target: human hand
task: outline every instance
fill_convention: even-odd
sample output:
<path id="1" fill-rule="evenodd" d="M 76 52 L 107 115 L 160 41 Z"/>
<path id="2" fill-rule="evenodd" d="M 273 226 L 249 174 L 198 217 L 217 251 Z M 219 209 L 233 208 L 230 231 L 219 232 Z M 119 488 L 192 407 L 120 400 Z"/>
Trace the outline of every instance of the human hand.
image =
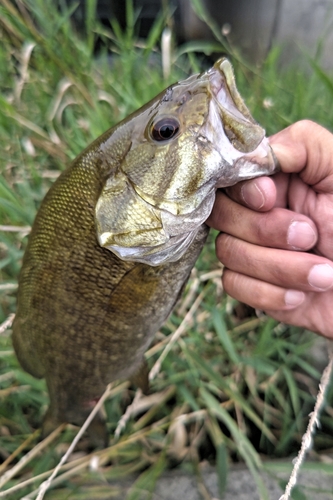
<path id="1" fill-rule="evenodd" d="M 243 182 L 218 193 L 212 213 L 207 221 L 208 225 L 222 231 L 216 241 L 216 250 L 218 258 L 225 266 L 222 279 L 225 291 L 234 298 L 255 308 L 263 310 L 277 320 L 306 328 L 333 339 L 333 135 L 322 127 L 310 121 L 305 120 L 294 124 L 270 138 L 271 145 L 280 163 L 282 171 L 270 178 L 263 177 Z"/>

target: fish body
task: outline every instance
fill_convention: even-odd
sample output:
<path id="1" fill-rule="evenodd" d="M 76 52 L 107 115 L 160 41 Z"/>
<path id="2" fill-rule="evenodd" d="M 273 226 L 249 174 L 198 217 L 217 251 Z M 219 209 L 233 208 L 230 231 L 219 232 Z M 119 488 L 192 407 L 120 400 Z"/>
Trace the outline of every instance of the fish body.
<path id="1" fill-rule="evenodd" d="M 207 237 L 208 229 L 204 222 L 211 210 L 217 188 L 234 184 L 240 180 L 275 172 L 276 165 L 263 130 L 252 118 L 236 89 L 230 62 L 221 59 L 208 71 L 171 86 L 142 108 L 105 133 L 84 150 L 59 177 L 44 198 L 33 225 L 20 274 L 17 311 L 13 327 L 13 345 L 22 367 L 37 378 L 45 377 L 50 397 L 50 406 L 44 419 L 43 430 L 45 435 L 62 422 L 69 422 L 81 425 L 109 382 L 118 379 L 133 379 L 145 390 L 147 381 L 143 355 L 156 332 L 171 312 L 186 282 Z M 91 427 L 92 441 L 96 444 L 106 443 L 105 424 L 97 417 Z"/>

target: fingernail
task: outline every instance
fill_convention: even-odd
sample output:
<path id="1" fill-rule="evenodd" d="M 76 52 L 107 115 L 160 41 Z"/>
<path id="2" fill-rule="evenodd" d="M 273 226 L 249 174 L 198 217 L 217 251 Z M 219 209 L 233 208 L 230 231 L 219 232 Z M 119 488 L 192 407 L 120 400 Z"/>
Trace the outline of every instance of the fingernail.
<path id="1" fill-rule="evenodd" d="M 264 204 L 265 200 L 264 196 L 262 192 L 259 188 L 256 183 L 252 181 L 243 185 L 241 189 L 241 194 L 244 201 L 247 205 L 254 209 L 260 209 Z"/>
<path id="2" fill-rule="evenodd" d="M 313 247 L 316 242 L 317 236 L 313 228 L 306 222 L 295 221 L 290 224 L 288 231 L 287 238 L 287 243 L 295 249 L 309 249 Z"/>
<path id="3" fill-rule="evenodd" d="M 301 304 L 304 300 L 305 296 L 303 292 L 295 290 L 288 290 L 285 294 L 285 304 L 288 306 L 295 307 Z"/>
<path id="4" fill-rule="evenodd" d="M 308 277 L 308 281 L 310 285 L 314 287 L 318 290 L 325 291 L 329 289 L 333 284 L 333 267 L 328 264 L 320 264 L 312 267 L 309 273 Z"/>

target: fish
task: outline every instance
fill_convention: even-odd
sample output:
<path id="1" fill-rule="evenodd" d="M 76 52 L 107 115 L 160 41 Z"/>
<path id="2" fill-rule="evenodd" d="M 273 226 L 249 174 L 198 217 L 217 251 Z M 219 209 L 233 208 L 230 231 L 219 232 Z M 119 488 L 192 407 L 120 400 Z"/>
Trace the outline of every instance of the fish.
<path id="1" fill-rule="evenodd" d="M 207 71 L 194 75 L 169 87 L 148 103 L 96 139 L 61 173 L 44 198 L 32 227 L 20 272 L 16 314 L 13 326 L 13 346 L 22 368 L 35 377 L 46 379 L 50 402 L 42 424 L 43 435 L 47 435 L 61 423 L 82 424 L 109 382 L 128 379 L 146 391 L 148 386 L 147 367 L 144 356 L 156 333 L 170 314 L 181 294 L 210 231 L 204 223 L 212 209 L 217 189 L 233 185 L 240 181 L 277 172 L 278 166 L 264 130 L 252 117 L 236 87 L 233 69 L 229 61 L 224 58 L 219 60 Z M 106 424 L 101 415 L 97 415 L 89 427 L 89 438 L 94 446 L 105 446 L 108 440 Z"/>

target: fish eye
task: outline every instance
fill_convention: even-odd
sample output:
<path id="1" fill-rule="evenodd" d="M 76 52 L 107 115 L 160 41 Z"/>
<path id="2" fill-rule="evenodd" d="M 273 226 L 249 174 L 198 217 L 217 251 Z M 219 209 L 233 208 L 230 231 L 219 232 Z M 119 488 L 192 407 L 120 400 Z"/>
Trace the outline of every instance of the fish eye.
<path id="1" fill-rule="evenodd" d="M 180 127 L 179 121 L 173 117 L 163 117 L 152 124 L 150 131 L 151 136 L 154 140 L 159 142 L 164 141 L 170 140 L 178 134 Z"/>

